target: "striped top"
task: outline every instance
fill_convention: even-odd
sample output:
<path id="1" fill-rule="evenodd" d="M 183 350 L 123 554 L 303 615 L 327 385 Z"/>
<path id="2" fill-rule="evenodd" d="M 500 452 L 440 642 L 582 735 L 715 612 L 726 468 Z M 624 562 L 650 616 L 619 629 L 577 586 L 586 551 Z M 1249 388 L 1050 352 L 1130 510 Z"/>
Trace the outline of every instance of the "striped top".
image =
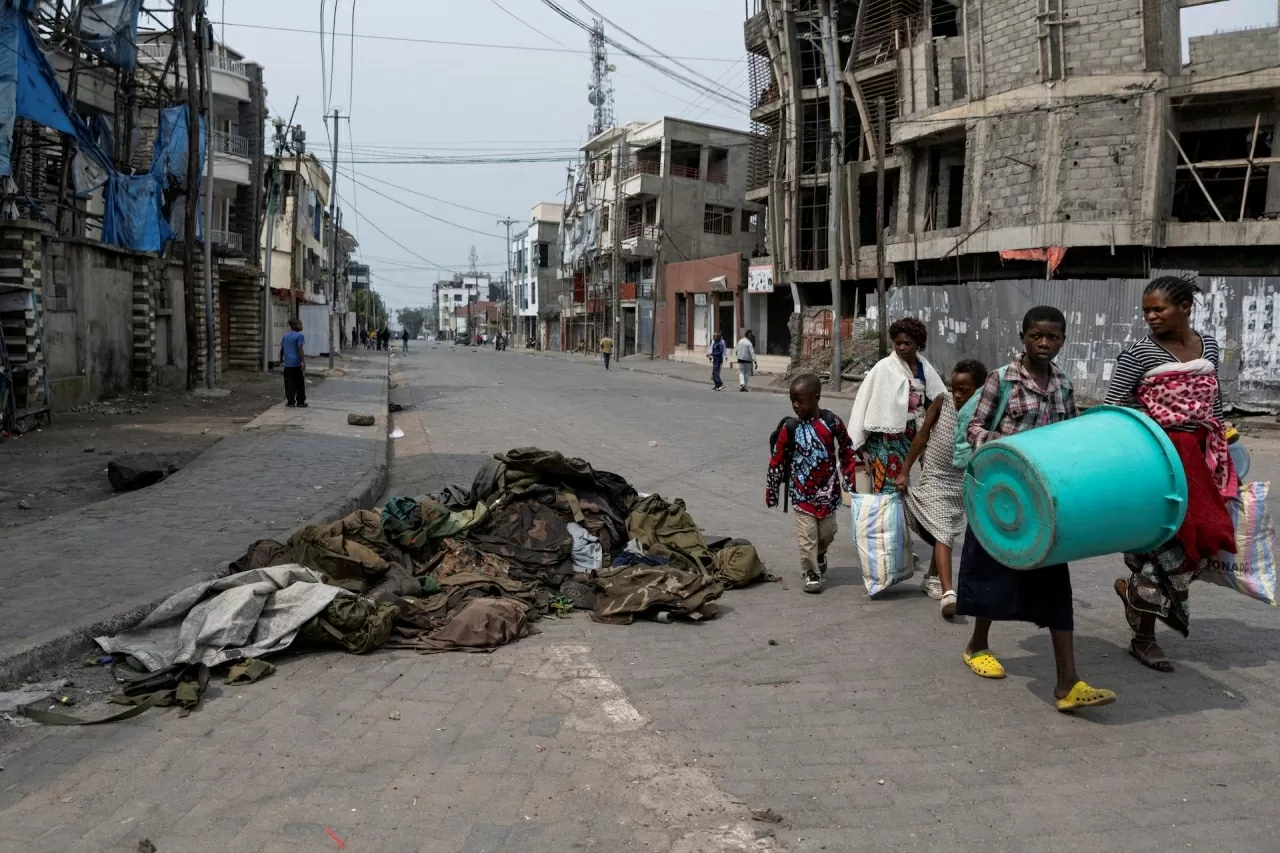
<path id="1" fill-rule="evenodd" d="M 1117 358 L 1106 399 L 1106 404 L 1140 407 L 1136 402 L 1135 393 L 1143 378 L 1148 371 L 1161 365 L 1180 362 L 1166 349 L 1148 335 L 1128 346 Z M 1212 364 L 1216 374 L 1220 365 L 1220 344 L 1211 334 L 1199 333 L 1202 344 L 1202 357 Z M 1221 391 L 1214 403 L 1214 415 L 1221 420 L 1224 416 Z"/>

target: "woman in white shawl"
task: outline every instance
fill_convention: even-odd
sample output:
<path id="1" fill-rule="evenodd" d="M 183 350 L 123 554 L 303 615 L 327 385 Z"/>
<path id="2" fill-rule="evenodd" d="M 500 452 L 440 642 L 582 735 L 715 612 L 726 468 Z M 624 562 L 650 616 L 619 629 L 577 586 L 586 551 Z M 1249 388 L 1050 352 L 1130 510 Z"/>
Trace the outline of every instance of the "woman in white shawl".
<path id="1" fill-rule="evenodd" d="M 863 459 L 872 482 L 872 491 L 878 493 L 897 493 L 897 477 L 906 470 L 905 464 L 913 440 L 922 423 L 929 403 L 947 392 L 939 374 L 919 353 L 927 343 L 927 331 L 923 323 L 911 316 L 894 322 L 888 331 L 895 351 L 877 363 L 866 375 L 855 399 L 848 425 L 853 446 Z"/>

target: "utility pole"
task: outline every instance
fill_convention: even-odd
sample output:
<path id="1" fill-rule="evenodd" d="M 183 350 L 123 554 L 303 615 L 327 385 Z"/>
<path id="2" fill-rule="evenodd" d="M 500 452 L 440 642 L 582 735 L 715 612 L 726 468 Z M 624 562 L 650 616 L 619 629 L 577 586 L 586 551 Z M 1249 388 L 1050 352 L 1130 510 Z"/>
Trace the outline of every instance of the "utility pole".
<path id="1" fill-rule="evenodd" d="M 213 101 L 211 67 L 213 55 L 212 28 L 205 15 L 205 5 L 202 1 L 198 6 L 197 20 L 200 34 L 199 40 L 201 75 L 204 92 L 206 151 L 206 172 L 203 193 L 204 224 L 203 243 L 203 259 L 205 314 L 205 388 L 212 390 L 217 367 L 215 340 L 215 313 L 217 309 L 213 302 L 212 265 L 213 227 L 213 196 L 215 147 L 213 137 Z"/>
<path id="2" fill-rule="evenodd" d="M 656 356 L 656 328 L 658 321 L 658 315 L 659 297 L 664 286 L 665 276 L 663 261 L 663 248 L 665 241 L 665 232 L 660 226 L 657 232 L 657 249 L 655 261 L 655 278 L 654 289 L 651 295 L 652 313 L 650 343 L 650 361 L 654 360 Z"/>
<path id="3" fill-rule="evenodd" d="M 830 161 L 828 219 L 828 250 L 833 311 L 831 389 L 840 392 L 842 383 L 842 331 L 841 212 L 840 195 L 842 159 L 842 95 L 837 79 L 837 54 L 833 18 L 834 0 L 825 0 L 821 20 L 823 46 L 826 55 L 830 126 Z"/>
<path id="4" fill-rule="evenodd" d="M 884 227 L 886 134 L 887 135 L 885 98 L 881 95 L 877 100 L 877 121 L 878 125 L 876 137 L 877 148 L 876 215 L 877 302 L 879 326 L 879 353 L 881 358 L 886 357 L 889 349 L 888 338 L 887 309 L 885 287 L 885 252 Z"/>
<path id="5" fill-rule="evenodd" d="M 624 266 L 621 255 L 622 232 L 624 225 L 621 191 L 624 160 L 630 156 L 625 138 L 615 149 L 614 160 L 614 208 L 613 217 L 615 224 L 613 238 L 613 248 L 611 266 L 611 296 L 609 304 L 612 315 L 612 333 L 619 358 L 625 355 L 625 336 L 622 332 L 620 304 L 620 289 Z M 609 328 L 610 324 L 606 324 L 604 328 Z"/>
<path id="6" fill-rule="evenodd" d="M 194 391 L 198 378 L 198 329 L 196 319 L 197 306 L 195 272 L 195 245 L 197 226 L 196 201 L 199 189 L 199 143 L 200 139 L 195 48 L 192 24 L 194 15 L 191 0 L 175 4 L 175 21 L 185 59 L 187 108 L 187 134 L 188 142 L 185 196 L 183 256 L 185 328 L 186 333 L 187 377 L 187 391 Z"/>
<path id="7" fill-rule="evenodd" d="M 263 324 L 263 343 L 262 362 L 263 372 L 269 370 L 269 364 L 273 323 L 271 297 L 271 282 L 273 262 L 274 238 L 274 226 L 279 186 L 279 172 L 283 139 L 283 125 L 278 118 L 273 138 L 274 146 L 274 154 L 268 170 L 268 182 L 266 208 L 266 233 L 264 263 L 264 285 L 262 306 Z"/>
<path id="8" fill-rule="evenodd" d="M 514 279 L 514 273 L 512 267 L 511 240 L 511 227 L 518 220 L 507 218 L 497 220 L 497 224 L 506 225 L 506 249 L 507 259 L 506 281 L 504 291 L 504 300 L 507 304 L 507 316 L 510 327 L 507 333 L 511 335 L 515 335 L 513 285 Z"/>
<path id="9" fill-rule="evenodd" d="M 329 368 L 333 370 L 335 363 L 335 337 L 334 332 L 337 291 L 337 255 L 338 227 L 336 215 L 336 186 L 339 131 L 340 126 L 338 109 L 334 108 L 332 116 L 333 122 L 333 132 L 332 139 L 333 145 L 332 170 L 329 191 L 330 235 L 330 256 L 329 333 Z"/>

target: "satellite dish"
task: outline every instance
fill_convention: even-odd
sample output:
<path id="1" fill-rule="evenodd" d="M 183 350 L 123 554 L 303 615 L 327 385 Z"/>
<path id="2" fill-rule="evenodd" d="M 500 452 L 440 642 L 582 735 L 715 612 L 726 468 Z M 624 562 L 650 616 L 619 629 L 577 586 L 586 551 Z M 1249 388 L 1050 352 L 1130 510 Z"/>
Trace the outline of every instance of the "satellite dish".
<path id="1" fill-rule="evenodd" d="M 593 89 L 590 92 L 587 99 L 590 105 L 595 106 L 599 106 L 601 102 L 601 97 L 599 92 Z"/>
<path id="2" fill-rule="evenodd" d="M 607 67 L 607 71 L 611 73 L 616 72 L 617 68 L 614 64 L 609 64 Z"/>

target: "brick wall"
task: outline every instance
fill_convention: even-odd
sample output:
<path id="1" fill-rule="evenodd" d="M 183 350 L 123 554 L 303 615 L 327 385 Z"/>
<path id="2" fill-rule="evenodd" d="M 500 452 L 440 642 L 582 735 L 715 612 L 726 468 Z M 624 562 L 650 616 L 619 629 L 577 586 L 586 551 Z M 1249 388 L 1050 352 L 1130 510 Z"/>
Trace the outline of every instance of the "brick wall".
<path id="1" fill-rule="evenodd" d="M 1137 214 L 1141 210 L 1139 166 L 1138 150 L 1141 140 L 1141 101 L 1135 100 L 1086 103 L 1060 112 L 1062 146 L 1058 180 L 1058 196 L 1057 217 L 1062 220 L 1103 220 L 1124 219 Z"/>
<path id="2" fill-rule="evenodd" d="M 987 95 L 997 94 L 1036 82 L 1039 71 L 1037 32 L 1037 3 L 1024 0 L 990 0 L 983 4 L 985 13 L 981 21 L 981 30 L 987 66 L 985 76 Z M 976 14 L 977 7 L 969 9 L 971 14 Z"/>
<path id="3" fill-rule="evenodd" d="M 1275 66 L 1280 63 L 1280 30 L 1276 26 L 1251 30 L 1231 32 L 1193 37 L 1189 40 L 1190 54 L 1190 67 L 1188 73 L 1200 74 L 1246 70 Z"/>
<path id="4" fill-rule="evenodd" d="M 990 213 L 992 227 L 1034 223 L 1039 200 L 1039 166 L 1043 153 L 1045 116 L 1041 114 L 1021 114 L 988 122 L 982 175 L 983 185 L 982 199 L 985 209 L 978 211 L 979 221 Z M 972 155 L 968 172 L 972 174 Z"/>
<path id="5" fill-rule="evenodd" d="M 1072 23 L 1063 27 L 1063 38 L 1065 45 L 1065 58 L 1068 76 L 1084 76 L 1143 71 L 1143 0 L 1091 0 L 1079 3 L 1072 0 L 1062 0 L 1064 12 Z M 1035 9 L 1035 3 L 1024 3 L 1032 16 Z M 1170 6 L 1173 0 L 1160 0 Z"/>

